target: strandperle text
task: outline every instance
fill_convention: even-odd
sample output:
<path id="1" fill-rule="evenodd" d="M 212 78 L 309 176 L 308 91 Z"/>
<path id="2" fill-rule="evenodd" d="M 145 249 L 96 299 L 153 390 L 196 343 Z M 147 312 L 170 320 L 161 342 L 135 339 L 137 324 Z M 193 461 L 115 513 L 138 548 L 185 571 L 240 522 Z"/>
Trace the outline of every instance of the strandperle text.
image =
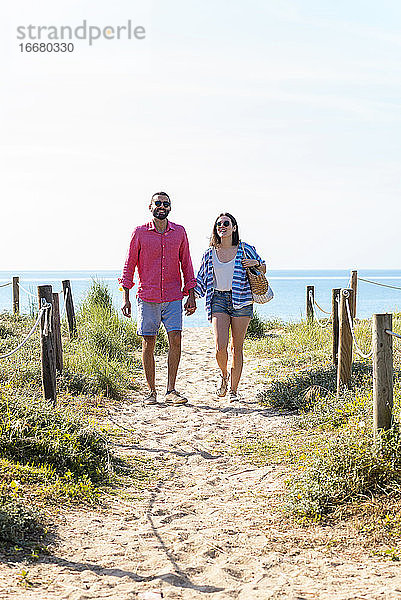
<path id="1" fill-rule="evenodd" d="M 83 20 L 82 24 L 75 27 L 66 25 L 59 26 L 51 25 L 29 25 L 17 27 L 17 39 L 24 40 L 86 40 L 91 46 L 94 41 L 101 39 L 112 40 L 128 39 L 129 40 L 143 40 L 146 36 L 146 31 L 144 26 L 140 25 L 134 26 L 129 19 L 125 25 L 109 26 L 88 25 L 87 21 Z"/>

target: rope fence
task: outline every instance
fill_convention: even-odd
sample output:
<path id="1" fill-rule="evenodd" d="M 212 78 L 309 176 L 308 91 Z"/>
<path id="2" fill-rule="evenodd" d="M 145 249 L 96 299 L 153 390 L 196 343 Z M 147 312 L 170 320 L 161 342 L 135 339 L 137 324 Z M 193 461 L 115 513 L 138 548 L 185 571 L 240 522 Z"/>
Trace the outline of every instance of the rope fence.
<path id="1" fill-rule="evenodd" d="M 44 312 L 47 314 L 50 305 L 46 305 L 48 306 L 44 306 L 39 310 L 37 318 L 33 326 L 30 331 L 22 342 L 15 348 L 11 351 L 5 354 L 0 355 L 0 359 L 4 359 L 10 357 L 23 347 L 32 336 L 39 324 L 41 319 Z"/>
<path id="2" fill-rule="evenodd" d="M 12 286 L 13 284 L 13 308 L 14 314 L 19 314 L 19 289 L 39 301 L 39 309 L 33 325 L 22 341 L 13 349 L 0 355 L 0 360 L 6 359 L 12 356 L 22 349 L 38 328 L 40 332 L 42 386 L 44 398 L 56 404 L 56 374 L 62 372 L 63 366 L 61 329 L 61 319 L 66 315 L 70 338 L 76 337 L 76 326 L 74 306 L 70 281 L 65 279 L 62 283 L 63 290 L 53 293 L 51 284 L 38 286 L 37 296 L 23 287 L 19 282 L 19 277 L 13 277 Z M 64 305 L 61 317 L 59 309 L 59 297 L 63 293 Z"/>
<path id="3" fill-rule="evenodd" d="M 64 317 L 66 312 L 67 306 L 67 298 L 70 291 L 70 289 L 68 286 L 66 289 L 66 292 L 64 296 L 64 304 L 62 312 L 60 315 L 60 319 L 61 321 Z M 57 293 L 60 294 L 58 295 L 63 294 L 63 290 Z"/>
<path id="4" fill-rule="evenodd" d="M 401 335 L 390 330 L 386 329 L 385 332 L 386 333 L 389 335 L 396 337 L 400 339 L 401 339 Z"/>
<path id="5" fill-rule="evenodd" d="M 17 283 L 18 287 L 22 290 L 28 295 L 36 299 L 37 299 L 37 296 L 31 292 L 29 291 L 20 284 L 19 281 Z"/>
<path id="6" fill-rule="evenodd" d="M 321 308 L 319 304 L 317 303 L 315 299 L 314 298 L 314 303 L 320 311 L 331 316 L 332 316 L 332 311 L 328 312 Z"/>
<path id="7" fill-rule="evenodd" d="M 30 311 L 32 311 L 33 300 L 37 301 L 38 296 L 21 284 L 19 276 L 14 276 L 11 281 L 0 284 L 0 288 L 4 288 L 12 285 L 12 306 L 14 314 L 20 314 L 20 291 L 24 292 L 30 299 Z M 69 280 L 64 280 L 62 289 L 53 293 L 63 297 L 64 305 L 60 319 L 64 318 L 65 314 L 69 312 L 67 308 L 71 291 L 71 285 Z M 70 309 L 73 313 L 73 303 L 71 302 Z M 73 325 L 72 320 L 70 325 Z"/>
<path id="8" fill-rule="evenodd" d="M 318 324 L 321 328 L 325 328 L 329 325 L 331 324 L 330 318 L 332 315 L 332 313 L 329 313 L 321 308 L 315 300 L 314 297 L 313 293 L 310 289 L 309 294 L 309 295 L 312 306 L 314 318 Z M 315 306 L 324 313 L 330 315 L 329 319 L 325 322 L 327 323 L 322 323 L 317 315 L 316 311 Z"/>
<path id="9" fill-rule="evenodd" d="M 358 281 L 393 289 L 401 290 L 401 287 L 358 277 L 358 273 L 354 269 L 351 273 L 347 288 L 332 288 L 332 312 L 326 311 L 315 301 L 315 287 L 311 285 L 306 286 L 306 321 L 312 325 L 316 322 L 322 329 L 332 324 L 332 360 L 337 372 L 337 395 L 342 394 L 343 389 L 350 387 L 352 367 L 352 355 L 353 351 L 364 359 L 372 359 L 373 375 L 372 379 L 373 391 L 373 429 L 375 441 L 379 439 L 381 431 L 389 430 L 394 425 L 393 406 L 394 382 L 393 373 L 394 352 L 392 341 L 393 337 L 401 339 L 401 334 L 393 331 L 392 322 L 393 317 L 391 313 L 373 314 L 371 322 L 372 336 L 371 350 L 365 351 L 361 348 L 356 336 L 355 323 L 357 308 L 357 289 Z M 319 320 L 317 310 L 329 316 L 325 325 Z"/>
<path id="10" fill-rule="evenodd" d="M 374 370 L 378 368 L 392 373 L 392 363 L 393 359 L 391 337 L 401 338 L 401 335 L 394 332 L 389 321 L 385 326 L 375 324 L 380 321 L 379 317 L 392 317 L 392 315 L 373 315 L 372 332 L 372 347 L 369 352 L 364 352 L 357 341 L 354 325 L 356 314 L 356 302 L 357 280 L 401 291 L 401 287 L 377 282 L 357 276 L 357 271 L 352 271 L 349 283 L 350 287 L 346 289 L 336 288 L 332 290 L 332 311 L 326 311 L 315 299 L 315 286 L 307 286 L 307 317 L 310 322 L 315 321 L 323 330 L 332 324 L 333 332 L 333 362 L 337 369 L 337 388 L 338 394 L 342 386 L 349 384 L 352 365 L 352 348 L 355 347 L 355 352 L 364 358 L 372 358 Z M 1 283 L 0 287 L 13 286 L 13 312 L 19 315 L 19 289 L 31 297 L 39 300 L 39 311 L 32 328 L 17 347 L 1 355 L 0 359 L 5 359 L 15 354 L 26 344 L 40 324 L 41 346 L 41 356 L 47 367 L 42 369 L 42 379 L 47 372 L 48 381 L 42 380 L 45 398 L 56 398 L 56 369 L 61 373 L 62 365 L 62 356 L 60 323 L 66 314 L 70 338 L 77 336 L 71 285 L 69 280 L 62 281 L 62 290 L 53 293 L 51 285 L 39 286 L 37 295 L 26 289 L 19 281 L 19 277 L 13 277 L 11 282 Z M 382 363 L 381 355 L 385 337 L 391 349 L 391 358 L 388 350 L 384 363 L 385 367 L 377 365 Z M 382 398 L 379 404 L 387 410 L 392 406 L 392 399 Z M 389 422 L 388 415 L 382 419 L 378 417 L 377 426 L 386 428 Z M 63 309 L 60 315 L 58 298 L 62 293 L 64 302 Z M 326 322 L 320 321 L 317 310 L 327 316 Z M 377 342 L 377 326 L 382 337 L 381 347 Z M 382 397 L 385 386 L 376 393 Z M 374 376 L 374 386 L 378 386 Z M 378 414 L 384 413 L 381 408 Z M 391 394 L 393 384 L 391 379 Z"/>
<path id="11" fill-rule="evenodd" d="M 361 349 L 356 339 L 350 310 L 349 301 L 349 293 L 347 298 L 347 295 L 345 299 L 345 300 L 349 325 L 355 348 L 358 354 L 364 358 L 370 358 L 373 354 L 373 347 L 369 353 L 364 353 Z"/>
<path id="12" fill-rule="evenodd" d="M 385 287 L 393 289 L 401 290 L 401 287 L 381 283 L 366 279 L 358 277 L 358 280 L 361 281 L 376 285 L 378 286 Z"/>

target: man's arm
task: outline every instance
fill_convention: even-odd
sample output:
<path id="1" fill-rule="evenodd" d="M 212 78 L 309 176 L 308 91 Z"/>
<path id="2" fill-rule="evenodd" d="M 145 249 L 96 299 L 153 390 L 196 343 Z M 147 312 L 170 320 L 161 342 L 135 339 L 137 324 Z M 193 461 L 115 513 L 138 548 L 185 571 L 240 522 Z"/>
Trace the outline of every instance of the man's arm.
<path id="1" fill-rule="evenodd" d="M 190 255 L 188 239 L 185 230 L 184 231 L 183 239 L 180 248 L 180 256 L 181 268 L 184 280 L 184 286 L 183 291 L 184 295 L 188 294 L 188 298 L 184 306 L 185 314 L 190 315 L 194 313 L 196 309 L 195 291 L 196 283 L 193 267 Z"/>
<path id="2" fill-rule="evenodd" d="M 123 315 L 129 318 L 131 317 L 131 304 L 129 296 L 130 291 L 128 287 L 123 287 L 123 305 L 121 309 L 123 313 Z"/>
<path id="3" fill-rule="evenodd" d="M 196 309 L 195 288 L 191 288 L 188 293 L 188 298 L 184 306 L 185 314 L 188 316 L 193 314 L 196 310 Z"/>
<path id="4" fill-rule="evenodd" d="M 179 255 L 184 282 L 183 291 L 184 295 L 188 295 L 190 290 L 191 289 L 196 287 L 196 279 L 195 279 L 193 267 L 190 255 L 188 239 L 185 230 L 183 232 L 183 238 L 180 247 Z"/>
<path id="5" fill-rule="evenodd" d="M 133 280 L 135 269 L 138 263 L 139 251 L 139 246 L 140 248 L 138 231 L 136 229 L 132 236 L 123 271 L 122 278 L 118 280 L 123 287 L 123 305 L 121 309 L 125 317 L 131 317 L 131 303 L 129 297 L 129 290 L 134 286 Z"/>

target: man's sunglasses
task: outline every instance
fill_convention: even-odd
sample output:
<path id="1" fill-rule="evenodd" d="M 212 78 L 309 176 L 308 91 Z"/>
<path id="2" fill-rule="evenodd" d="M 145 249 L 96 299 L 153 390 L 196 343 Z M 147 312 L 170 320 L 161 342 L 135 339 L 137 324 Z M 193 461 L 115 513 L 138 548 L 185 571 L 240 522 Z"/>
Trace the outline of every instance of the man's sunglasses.
<path id="1" fill-rule="evenodd" d="M 166 208 L 170 206 L 170 202 L 168 201 L 155 200 L 154 203 L 156 207 L 159 207 L 163 204 L 164 207 Z"/>
<path id="2" fill-rule="evenodd" d="M 230 224 L 231 223 L 227 220 L 223 220 L 225 221 L 220 221 L 216 223 L 217 228 L 218 227 L 223 227 L 221 226 L 228 227 Z"/>

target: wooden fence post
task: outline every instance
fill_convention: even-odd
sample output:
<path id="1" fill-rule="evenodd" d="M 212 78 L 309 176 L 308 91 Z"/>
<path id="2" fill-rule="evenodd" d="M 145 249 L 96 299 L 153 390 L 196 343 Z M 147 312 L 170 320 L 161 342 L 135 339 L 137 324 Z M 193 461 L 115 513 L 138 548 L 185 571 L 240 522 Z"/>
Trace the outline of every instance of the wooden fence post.
<path id="1" fill-rule="evenodd" d="M 352 321 L 353 317 L 353 290 L 349 288 L 350 289 L 341 289 L 340 294 L 339 327 L 338 361 L 337 378 L 337 394 L 339 394 L 344 387 L 349 385 L 351 375 L 352 363 L 352 346 L 353 340 L 347 312 L 347 301 L 349 306 Z"/>
<path id="2" fill-rule="evenodd" d="M 70 280 L 63 280 L 62 283 L 63 289 L 64 301 L 66 304 L 66 311 L 69 330 L 70 335 L 70 339 L 74 338 L 77 334 L 75 314 Z"/>
<path id="3" fill-rule="evenodd" d="M 356 309 L 357 295 L 358 275 L 358 271 L 356 270 L 352 270 L 351 273 L 351 282 L 350 286 L 353 290 L 353 311 L 352 313 L 355 320 L 356 314 Z"/>
<path id="4" fill-rule="evenodd" d="M 392 335 L 385 333 L 386 329 L 392 330 L 392 314 L 373 314 L 372 335 L 373 359 L 373 399 L 374 403 L 373 414 L 373 426 L 375 439 L 377 437 L 380 429 L 385 430 L 389 429 L 392 424 L 393 392 L 393 344 Z"/>
<path id="5" fill-rule="evenodd" d="M 41 343 L 41 363 L 42 383 L 44 398 L 51 401 L 56 405 L 56 368 L 54 344 L 54 338 L 52 332 L 52 320 L 51 313 L 53 312 L 52 308 L 46 311 L 42 314 L 40 331 Z M 42 307 L 44 302 L 53 306 L 52 285 L 38 286 L 39 309 Z"/>
<path id="6" fill-rule="evenodd" d="M 53 301 L 52 322 L 54 338 L 55 354 L 56 369 L 60 374 L 63 369 L 63 360 L 60 317 L 59 302 L 59 293 L 53 293 Z"/>
<path id="7" fill-rule="evenodd" d="M 12 279 L 13 299 L 13 314 L 14 314 L 18 315 L 20 311 L 19 294 L 19 277 L 13 277 Z"/>
<path id="8" fill-rule="evenodd" d="M 332 356 L 333 363 L 336 367 L 338 363 L 339 330 L 339 310 L 340 288 L 333 288 L 332 291 Z"/>
<path id="9" fill-rule="evenodd" d="M 309 323 L 313 322 L 314 318 L 314 297 L 315 287 L 313 286 L 307 286 L 306 289 L 306 312 L 307 322 Z"/>

